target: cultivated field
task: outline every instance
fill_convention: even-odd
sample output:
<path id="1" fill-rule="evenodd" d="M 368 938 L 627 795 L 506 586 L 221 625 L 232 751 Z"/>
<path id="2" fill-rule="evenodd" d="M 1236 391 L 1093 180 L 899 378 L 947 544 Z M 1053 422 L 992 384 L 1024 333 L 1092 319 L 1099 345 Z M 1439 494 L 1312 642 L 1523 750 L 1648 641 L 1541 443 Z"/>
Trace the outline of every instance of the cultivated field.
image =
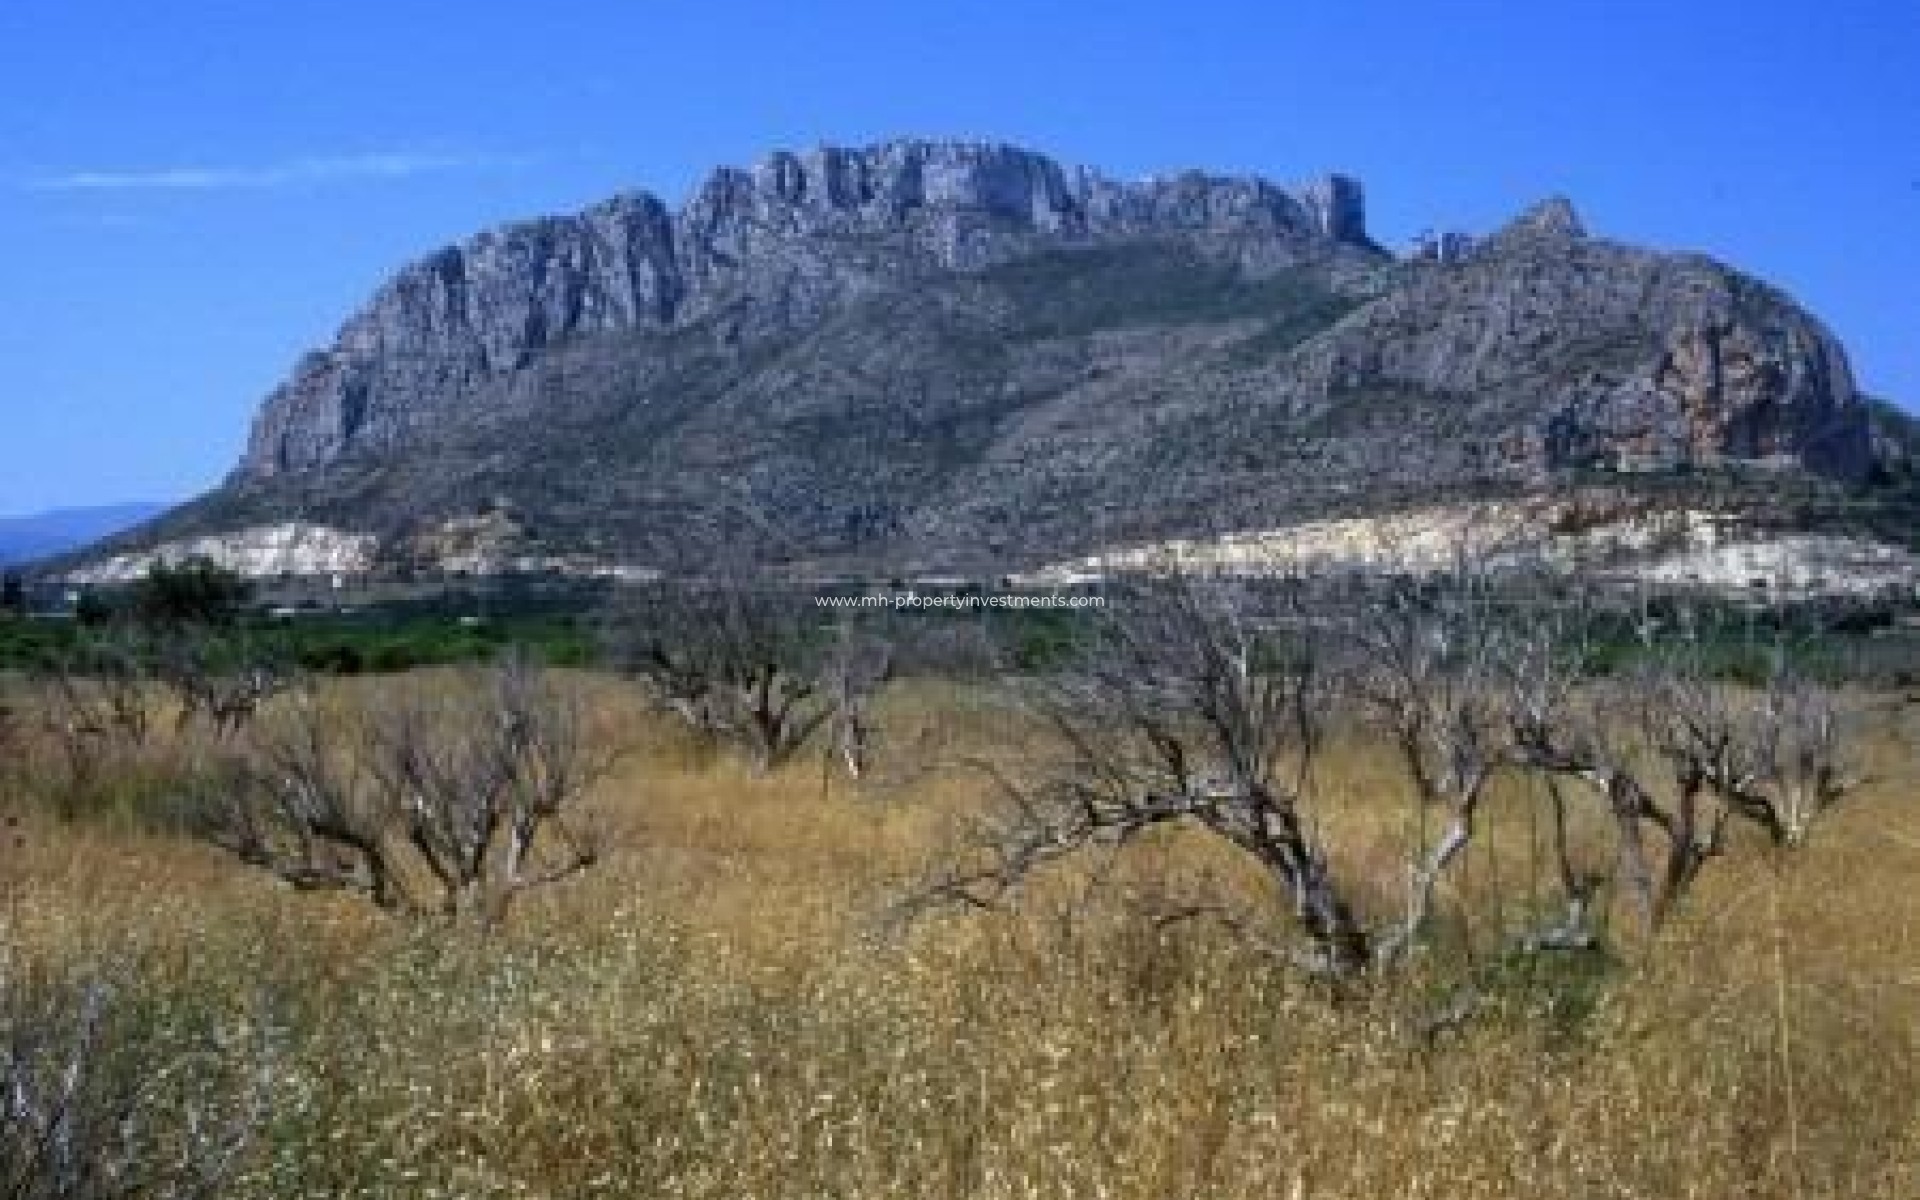
<path id="1" fill-rule="evenodd" d="M 0 881 L 14 1052 L 25 1030 L 79 1028 L 89 979 L 110 982 L 92 1040 L 105 1074 L 131 1075 L 155 1146 L 222 1147 L 226 1130 L 251 1131 L 220 1194 L 261 1197 L 1395 1197 L 1911 1197 L 1920 1191 L 1920 777 L 1914 755 L 1920 710 L 1891 696 L 1855 695 L 1871 778 L 1790 858 L 1743 834 L 1651 940 L 1618 914 L 1608 927 L 1612 956 L 1506 963 L 1501 938 L 1546 892 L 1536 812 L 1515 782 L 1495 786 L 1482 835 L 1441 893 L 1432 938 L 1450 951 L 1380 987 L 1334 989 L 1278 967 L 1246 931 L 1172 916 L 1168 895 L 1273 902 L 1237 861 L 1178 825 L 1034 879 L 1012 912 L 941 912 L 904 926 L 889 915 L 988 795 L 973 757 L 1013 762 L 1032 729 L 984 689 L 896 682 L 879 705 L 875 771 L 857 787 L 809 753 L 762 777 L 693 738 L 616 679 L 581 674 L 594 743 L 623 751 L 588 797 L 601 854 L 590 870 L 524 895 L 500 928 L 385 913 L 355 895 L 295 890 L 148 816 L 198 738 L 161 719 L 144 749 L 98 765 L 96 793 L 54 815 L 58 756 L 21 721 L 8 785 L 18 823 Z M 1324 757 L 1316 818 L 1387 902 L 1405 870 L 1406 786 L 1377 741 L 1348 733 Z M 1469 975 L 1484 1003 L 1459 1024 L 1431 1025 Z M 388 679 L 330 682 L 334 694 L 398 686 Z M 459 688 L 461 677 L 427 673 L 399 686 Z"/>

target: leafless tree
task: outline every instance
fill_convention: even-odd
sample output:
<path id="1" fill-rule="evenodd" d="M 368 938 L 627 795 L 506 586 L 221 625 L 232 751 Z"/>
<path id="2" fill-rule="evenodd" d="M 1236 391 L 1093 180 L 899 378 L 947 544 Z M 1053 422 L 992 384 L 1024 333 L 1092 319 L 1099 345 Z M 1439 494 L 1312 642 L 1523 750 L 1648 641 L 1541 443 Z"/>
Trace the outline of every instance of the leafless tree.
<path id="1" fill-rule="evenodd" d="M 145 743 L 150 731 L 153 702 L 147 649 L 137 637 L 123 632 L 111 632 L 81 644 L 36 673 L 42 685 L 41 707 L 47 729 L 80 754 L 82 747 L 113 741 L 136 747 Z"/>
<path id="2" fill-rule="evenodd" d="M 767 772 L 791 760 L 835 714 L 843 683 L 854 685 L 859 677 L 847 672 L 834 679 L 823 676 L 823 634 L 816 611 L 806 598 L 768 584 L 756 585 L 742 576 L 719 573 L 703 580 L 662 582 L 634 597 L 614 619 L 612 635 L 615 665 L 643 683 L 651 697 L 697 732 L 741 751 L 757 772 Z"/>
<path id="3" fill-rule="evenodd" d="M 187 1200 L 220 1195 L 230 1185 L 263 1118 L 269 1093 L 271 1048 L 263 1035 L 245 1044 L 212 1037 L 167 1041 L 127 1019 L 113 992 L 98 982 L 31 989 L 15 978 L 0 979 L 0 1194 L 18 1200 Z"/>
<path id="4" fill-rule="evenodd" d="M 512 901 L 525 890 L 564 879 L 594 864 L 598 845 L 581 821 L 582 800 L 605 761 L 587 741 L 581 702 L 542 671 L 516 655 L 487 671 L 468 673 L 442 689 L 409 688 L 379 704 L 333 715 L 307 694 L 260 723 L 229 771 L 215 776 L 192 804 L 201 835 L 298 887 L 359 891 L 383 907 L 469 916 L 489 926 L 503 920 Z"/>
<path id="5" fill-rule="evenodd" d="M 1310 655 L 1280 658 L 1234 584 L 1176 576 L 1129 590 L 1115 598 L 1081 662 L 1033 685 L 1025 699 L 1038 727 L 1049 735 L 1049 752 L 1032 781 L 994 770 L 1003 807 L 977 830 L 970 859 L 941 869 L 909 900 L 910 911 L 943 902 L 995 906 L 1037 870 L 1092 847 L 1124 845 L 1149 828 L 1174 823 L 1195 825 L 1252 858 L 1287 900 L 1306 944 L 1282 949 L 1289 960 L 1318 975 L 1351 976 L 1368 969 L 1373 952 L 1371 933 L 1358 918 L 1311 819 L 1314 774 L 1332 682 Z"/>
<path id="6" fill-rule="evenodd" d="M 361 891 L 383 908 L 398 908 L 405 902 L 392 827 L 392 801 L 374 790 L 361 747 L 366 734 L 359 714 L 331 712 L 311 689 L 302 689 L 269 718 L 250 729 L 246 750 L 233 752 L 194 784 L 187 811 L 190 828 L 251 866 L 267 869 L 298 889 Z"/>
<path id="7" fill-rule="evenodd" d="M 1001 804 L 907 903 L 909 913 L 943 902 L 996 906 L 1039 869 L 1097 846 L 1119 847 L 1150 827 L 1179 822 L 1202 829 L 1253 858 L 1285 899 L 1307 941 L 1286 956 L 1318 974 L 1347 977 L 1390 970 L 1423 941 L 1441 884 L 1473 843 L 1495 778 L 1515 776 L 1517 803 L 1538 804 L 1565 909 L 1542 926 L 1510 931 L 1510 948 L 1527 953 L 1593 946 L 1598 891 L 1611 877 L 1654 925 L 1680 904 L 1706 863 L 1725 848 L 1729 820 L 1751 821 L 1782 847 L 1804 840 L 1807 825 L 1848 790 L 1845 724 L 1827 693 L 1783 668 L 1758 692 L 1714 682 L 1704 660 L 1668 651 L 1628 673 L 1596 674 L 1589 642 L 1597 615 L 1540 579 L 1491 575 L 1464 559 L 1451 570 L 1400 579 L 1371 578 L 1331 590 L 1295 583 L 1269 590 L 1266 609 L 1249 602 L 1259 590 L 1234 581 L 1169 575 L 1119 592 L 1080 662 L 1029 684 L 1024 701 L 1049 745 L 1040 762 L 1018 769 L 989 764 Z M 1324 723 L 1356 715 L 1396 750 L 1419 814 L 1403 901 L 1374 917 L 1316 824 L 1316 770 Z M 1609 832 L 1610 872 L 1586 863 L 1571 831 L 1584 808 Z"/>
<path id="8" fill-rule="evenodd" d="M 1748 723 L 1751 749 L 1747 752 L 1747 770 L 1714 779 L 1714 785 L 1728 803 L 1764 828 L 1778 845 L 1793 847 L 1805 843 L 1817 821 L 1861 784 L 1863 776 L 1852 754 L 1857 732 L 1830 690 L 1814 683 L 1784 654 L 1778 655 L 1762 692 L 1750 701 Z"/>
<path id="9" fill-rule="evenodd" d="M 217 739 L 228 739 L 249 722 L 266 700 L 292 686 L 292 677 L 274 658 L 241 638 L 184 628 L 169 634 L 157 656 L 157 676 L 168 685 L 177 702 L 177 727 L 183 729 L 197 719 L 204 719 Z"/>
<path id="10" fill-rule="evenodd" d="M 857 782 L 865 777 L 872 762 L 874 729 L 870 702 L 892 673 L 892 648 L 886 641 L 864 634 L 844 622 L 836 631 L 834 642 L 820 670 L 830 704 L 830 757 L 837 757 L 849 777 Z"/>
<path id="11" fill-rule="evenodd" d="M 58 785 L 68 803 L 94 794 L 115 764 L 148 745 L 156 696 L 148 666 L 148 649 L 135 635 L 118 629 L 89 639 L 35 671 L 29 703 L 37 714 L 40 731 L 59 754 Z"/>
<path id="12" fill-rule="evenodd" d="M 1380 932 L 1373 951 L 1381 963 L 1408 952 L 1427 929 L 1439 883 L 1474 841 L 1487 788 L 1505 763 L 1505 724 L 1499 682 L 1518 634 L 1499 608 L 1498 596 L 1482 559 L 1461 546 L 1444 572 L 1355 581 L 1323 600 L 1317 629 L 1340 661 L 1362 718 L 1379 727 L 1398 755 L 1413 793 L 1418 844 L 1412 847 L 1405 898 L 1398 923 Z M 1432 814 L 1442 821 L 1437 838 L 1426 832 Z"/>
<path id="13" fill-rule="evenodd" d="M 11 768 L 24 748 L 16 697 L 0 690 L 0 768 Z"/>
<path id="14" fill-rule="evenodd" d="M 582 705 L 516 655 L 460 691 L 412 692 L 378 711 L 369 732 L 368 767 L 405 840 L 438 889 L 441 912 L 475 914 L 491 925 L 501 919 L 513 898 L 527 889 L 559 881 L 595 863 L 596 841 L 572 818 L 597 769 L 585 736 Z M 476 714 L 474 691 L 485 699 Z"/>
<path id="15" fill-rule="evenodd" d="M 1725 851 L 1730 821 L 1738 819 L 1757 825 L 1779 847 L 1793 847 L 1804 841 L 1813 822 L 1856 784 L 1846 762 L 1849 732 L 1832 695 L 1795 670 L 1784 648 L 1777 649 L 1769 679 L 1756 691 L 1715 679 L 1690 621 L 1655 644 L 1652 625 L 1642 624 L 1643 663 L 1610 679 L 1589 679 L 1556 633 L 1538 638 L 1509 674 L 1513 760 L 1529 770 L 1586 784 L 1601 801 L 1615 831 L 1618 873 L 1649 925 L 1658 925 L 1677 907 L 1709 861 Z"/>

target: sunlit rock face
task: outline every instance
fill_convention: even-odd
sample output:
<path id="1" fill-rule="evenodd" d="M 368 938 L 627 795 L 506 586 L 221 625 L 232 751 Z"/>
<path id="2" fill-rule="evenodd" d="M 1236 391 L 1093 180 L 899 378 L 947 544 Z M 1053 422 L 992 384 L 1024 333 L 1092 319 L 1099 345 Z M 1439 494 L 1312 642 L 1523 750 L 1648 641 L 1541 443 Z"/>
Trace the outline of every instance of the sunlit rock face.
<path id="1" fill-rule="evenodd" d="M 1641 481 L 1740 474 L 1761 505 L 1776 476 L 1851 485 L 1874 475 L 1878 442 L 1838 341 L 1787 296 L 1708 258 L 1648 251 L 1593 234 L 1567 200 L 1546 200 L 1488 235 L 1441 234 L 1427 251 L 1399 259 L 1370 240 L 1361 185 L 1338 175 L 1296 186 L 1196 171 L 1125 181 L 997 142 L 897 140 L 863 148 L 822 147 L 713 171 L 679 206 L 629 192 L 575 214 L 500 226 L 402 269 L 265 400 L 242 462 L 224 486 L 109 550 L 294 521 L 380 532 L 383 561 L 441 560 L 471 574 L 516 561 L 700 566 L 716 546 L 745 561 L 860 573 L 1022 570 L 1106 547 L 1377 515 L 1472 497 L 1553 494 L 1600 476 Z M 504 546 L 464 524 L 502 496 L 525 526 Z"/>
<path id="2" fill-rule="evenodd" d="M 980 269 L 1053 241 L 1075 243 L 1122 237 L 1182 237 L 1275 264 L 1303 257 L 1331 242 L 1367 246 L 1363 196 L 1356 182 L 1335 176 L 1294 193 L 1264 180 L 1188 173 L 1165 179 L 1122 183 L 1017 147 L 990 143 L 901 140 L 861 149 L 822 148 L 804 154 L 776 151 L 751 170 L 718 168 L 677 213 L 647 193 L 626 193 L 572 216 L 543 218 L 487 231 L 403 269 L 344 325 L 332 346 L 309 355 L 263 406 L 239 472 L 263 477 L 402 442 L 449 396 L 520 367 L 543 349 L 574 337 L 612 331 L 668 328 L 719 312 L 743 295 L 776 305 L 785 320 L 808 320 L 873 274 Z"/>
<path id="3" fill-rule="evenodd" d="M 1031 586 L 1069 586 L 1129 575 L 1174 572 L 1269 578 L 1337 571 L 1430 575 L 1456 570 L 1463 561 L 1494 570 L 1575 573 L 1594 580 L 1760 596 L 1859 595 L 1893 592 L 1920 598 L 1920 559 L 1903 548 L 1861 537 L 1753 530 L 1721 513 L 1564 499 L 1437 506 L 1383 516 L 1312 522 L 1276 529 L 1128 546 L 1057 563 L 1019 578 Z"/>
<path id="4" fill-rule="evenodd" d="M 1873 462 L 1867 403 L 1855 388 L 1845 353 L 1825 327 L 1778 292 L 1701 256 L 1661 254 L 1591 237 L 1564 199 L 1540 204 L 1454 262 L 1419 262 L 1401 284 L 1308 346 L 1297 365 L 1298 387 L 1332 406 L 1344 397 L 1394 391 L 1460 398 L 1461 412 L 1503 410 L 1511 414 L 1506 434 L 1488 447 L 1492 461 L 1539 475 L 1572 467 L 1635 471 L 1717 466 L 1732 461 L 1770 462 L 1844 480 L 1863 479 Z"/>
<path id="5" fill-rule="evenodd" d="M 69 572 L 65 578 L 73 584 L 120 584 L 140 579 L 156 564 L 173 565 L 199 558 L 248 578 L 355 575 L 371 570 L 379 540 L 374 537 L 312 524 L 290 522 L 168 542 L 147 551 L 117 555 Z"/>

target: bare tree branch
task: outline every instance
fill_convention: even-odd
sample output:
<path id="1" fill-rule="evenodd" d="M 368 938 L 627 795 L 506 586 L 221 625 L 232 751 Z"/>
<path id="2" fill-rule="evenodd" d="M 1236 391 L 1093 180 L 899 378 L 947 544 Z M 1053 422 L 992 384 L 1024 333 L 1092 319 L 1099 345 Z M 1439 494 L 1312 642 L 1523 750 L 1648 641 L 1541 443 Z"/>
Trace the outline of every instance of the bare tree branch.
<path id="1" fill-rule="evenodd" d="M 589 746 L 580 700 L 523 658 L 513 654 L 492 669 L 464 674 L 450 688 L 404 688 L 372 707 L 329 714 L 312 692 L 303 692 L 251 730 L 247 747 L 204 785 L 191 806 L 200 835 L 299 888 L 359 891 L 383 907 L 473 916 L 488 926 L 499 922 L 518 893 L 567 878 L 598 861 L 598 843 L 578 818 L 584 795 L 609 761 Z"/>

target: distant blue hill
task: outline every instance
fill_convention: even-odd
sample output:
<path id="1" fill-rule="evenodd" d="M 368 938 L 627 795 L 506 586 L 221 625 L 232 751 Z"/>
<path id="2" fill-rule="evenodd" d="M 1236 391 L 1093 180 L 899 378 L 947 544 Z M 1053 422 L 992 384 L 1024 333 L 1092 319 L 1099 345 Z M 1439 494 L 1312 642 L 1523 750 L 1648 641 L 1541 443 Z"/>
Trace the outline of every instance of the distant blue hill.
<path id="1" fill-rule="evenodd" d="M 166 510 L 168 504 L 143 502 L 60 509 L 16 517 L 0 517 L 0 566 L 28 562 L 82 546 L 138 524 Z"/>

